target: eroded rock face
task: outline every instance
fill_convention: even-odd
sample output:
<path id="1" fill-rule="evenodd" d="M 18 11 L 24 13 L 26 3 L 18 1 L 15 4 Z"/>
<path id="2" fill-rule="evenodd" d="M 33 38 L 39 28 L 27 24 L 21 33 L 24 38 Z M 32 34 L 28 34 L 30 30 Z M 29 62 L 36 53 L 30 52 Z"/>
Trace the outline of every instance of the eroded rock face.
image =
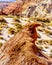
<path id="1" fill-rule="evenodd" d="M 3 14 L 16 14 L 20 12 L 21 12 L 22 8 L 23 1 L 22 3 L 22 1 L 19 1 L 11 3 L 5 8 L 3 8 Z"/>
<path id="2" fill-rule="evenodd" d="M 34 51 L 37 50 L 36 51 L 38 50 L 34 48 L 36 47 L 34 44 L 34 39 L 37 39 L 33 37 L 35 36 L 33 36 L 34 34 L 32 34 L 36 32 L 31 30 L 34 30 L 34 25 L 31 25 L 29 26 L 26 27 L 16 34 L 16 36 L 15 36 L 8 41 L 7 42 L 7 43 L 2 46 L 0 50 L 0 65 L 49 65 L 47 64 L 47 60 L 45 60 L 45 59 L 41 57 L 41 58 L 35 54 L 38 54 Z M 35 34 L 35 35 L 36 35 L 37 34 Z M 36 50 L 34 50 L 34 49 L 35 49 Z"/>
<path id="3" fill-rule="evenodd" d="M 29 4 L 29 2 L 23 6 L 26 6 L 22 8 L 24 8 L 24 13 L 22 14 L 24 14 L 28 17 L 32 16 L 33 17 L 34 16 L 36 18 L 40 18 L 40 19 L 44 18 L 45 19 L 52 20 L 52 1 L 50 0 L 38 0 L 34 2 L 30 2 Z"/>

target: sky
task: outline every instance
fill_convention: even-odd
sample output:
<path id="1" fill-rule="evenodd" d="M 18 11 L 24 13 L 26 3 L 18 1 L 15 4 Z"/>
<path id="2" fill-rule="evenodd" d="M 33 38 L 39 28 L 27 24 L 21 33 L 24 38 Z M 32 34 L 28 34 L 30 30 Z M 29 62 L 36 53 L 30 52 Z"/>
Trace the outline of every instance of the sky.
<path id="1" fill-rule="evenodd" d="M 1 2 L 3 1 L 7 2 L 5 1 L 11 2 L 12 1 L 12 2 L 16 0 L 1 0 L 0 1 Z"/>

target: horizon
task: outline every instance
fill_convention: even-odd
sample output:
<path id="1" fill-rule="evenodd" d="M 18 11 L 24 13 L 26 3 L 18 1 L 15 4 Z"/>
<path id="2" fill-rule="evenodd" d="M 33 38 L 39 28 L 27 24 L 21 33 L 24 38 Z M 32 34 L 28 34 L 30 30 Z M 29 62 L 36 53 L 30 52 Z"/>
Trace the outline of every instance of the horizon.
<path id="1" fill-rule="evenodd" d="M 17 0 L 15 0 L 0 0 L 0 2 L 13 2 Z"/>

